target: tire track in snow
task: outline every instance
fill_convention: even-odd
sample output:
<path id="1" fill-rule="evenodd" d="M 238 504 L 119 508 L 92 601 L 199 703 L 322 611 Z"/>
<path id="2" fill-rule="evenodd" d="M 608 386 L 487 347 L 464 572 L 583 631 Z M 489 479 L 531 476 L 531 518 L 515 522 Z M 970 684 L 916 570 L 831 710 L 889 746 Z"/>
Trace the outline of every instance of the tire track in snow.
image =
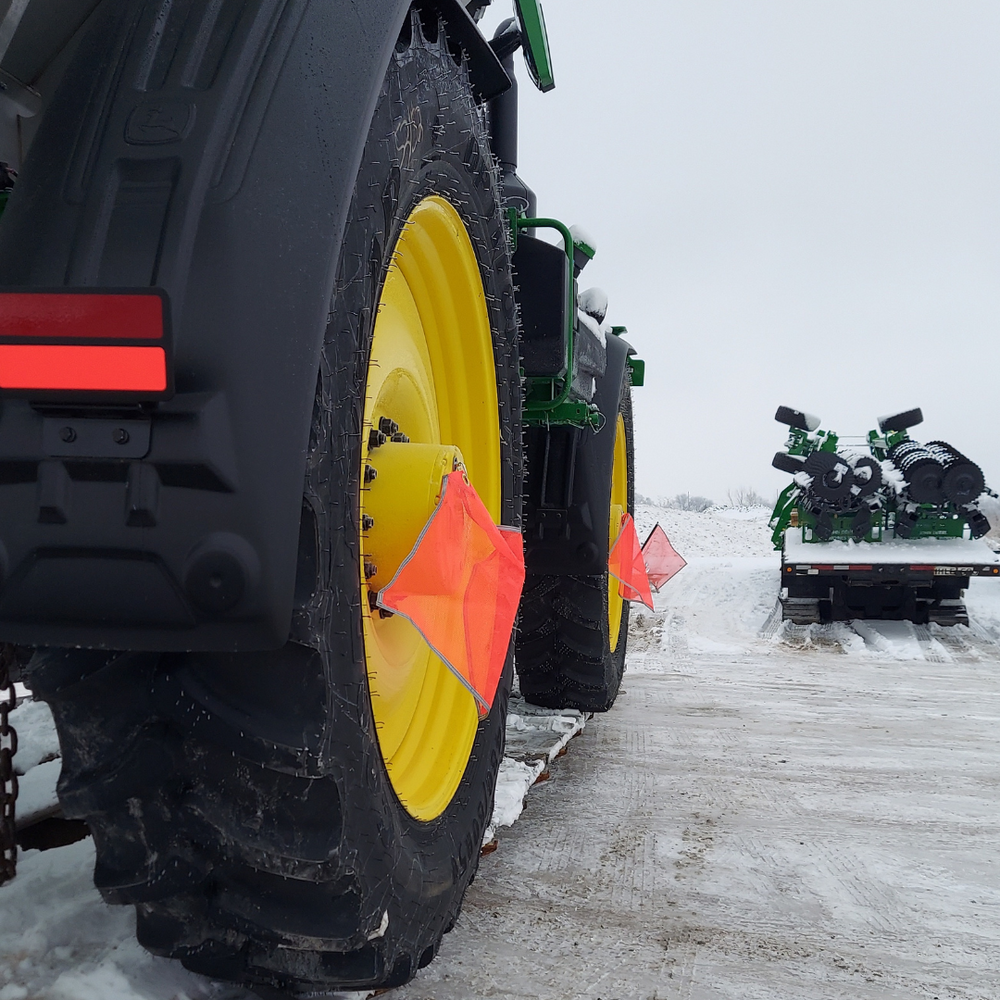
<path id="1" fill-rule="evenodd" d="M 863 919 L 864 925 L 875 930 L 883 937 L 899 938 L 909 923 L 906 909 L 899 896 L 884 881 L 871 871 L 864 853 L 856 850 L 849 851 L 843 846 L 827 839 L 816 844 L 816 852 L 826 865 L 826 870 L 832 883 L 841 887 L 850 900 L 852 907 Z"/>
<path id="2" fill-rule="evenodd" d="M 981 658 L 974 645 L 967 640 L 966 635 L 973 635 L 968 628 L 961 626 L 944 627 L 937 625 L 933 625 L 929 629 L 930 633 L 939 644 L 945 648 L 953 660 L 958 663 L 969 663 L 980 662 Z M 995 656 L 997 651 L 993 646 Z"/>
<path id="3" fill-rule="evenodd" d="M 961 662 L 996 661 L 1000 656 L 1000 635 L 994 633 L 993 629 L 984 626 L 973 620 L 969 627 L 957 626 L 948 628 L 936 627 L 935 636 L 944 644 L 952 648 L 961 648 L 967 658 Z"/>
<path id="4" fill-rule="evenodd" d="M 653 903 L 658 872 L 657 841 L 653 816 L 657 793 L 655 777 L 648 769 L 627 767 L 620 770 L 613 820 L 608 831 L 608 841 L 599 860 L 599 868 L 595 875 L 610 892 L 612 907 L 626 911 L 648 910 Z M 651 750 L 646 729 L 635 726 L 628 726 L 608 732 L 601 751 L 613 753 L 618 759 L 646 760 Z"/>
<path id="5" fill-rule="evenodd" d="M 686 625 L 686 619 L 678 612 L 672 611 L 664 623 L 664 632 L 669 660 L 674 672 L 687 676 L 692 676 L 691 660 Z"/>
<path id="6" fill-rule="evenodd" d="M 692 996 L 698 958 L 698 947 L 688 942 L 682 942 L 672 953 L 666 948 L 670 961 L 668 968 L 669 987 L 666 996 L 672 1000 L 689 1000 Z"/>
<path id="7" fill-rule="evenodd" d="M 925 659 L 930 662 L 947 663 L 954 662 L 953 658 L 945 646 L 939 640 L 939 636 L 932 635 L 928 625 L 913 623 L 912 628 Z"/>

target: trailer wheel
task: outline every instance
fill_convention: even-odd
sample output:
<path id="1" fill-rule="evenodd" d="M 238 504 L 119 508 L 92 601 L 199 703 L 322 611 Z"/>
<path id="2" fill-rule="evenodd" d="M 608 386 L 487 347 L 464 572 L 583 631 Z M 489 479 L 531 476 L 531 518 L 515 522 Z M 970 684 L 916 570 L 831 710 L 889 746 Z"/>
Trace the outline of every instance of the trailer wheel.
<path id="1" fill-rule="evenodd" d="M 433 958 L 475 872 L 502 756 L 513 651 L 488 717 L 480 723 L 473 699 L 406 621 L 371 610 L 369 595 L 390 578 L 428 516 L 439 462 L 458 456 L 496 522 L 519 527 L 521 487 L 520 389 L 514 299 L 496 170 L 465 70 L 437 26 L 413 17 L 395 49 L 373 121 L 350 212 L 320 365 L 304 495 L 292 640 L 278 652 L 145 654 L 51 649 L 36 652 L 29 673 L 32 685 L 53 706 L 64 751 L 60 792 L 66 815 L 87 818 L 97 846 L 96 883 L 107 901 L 136 905 L 140 943 L 199 972 L 251 986 L 263 995 L 400 986 Z"/>
<path id="2" fill-rule="evenodd" d="M 548 708 L 568 707 L 588 711 L 607 711 L 615 703 L 624 670 L 630 606 L 619 594 L 617 581 L 607 572 L 599 576 L 560 576 L 528 573 L 522 600 L 516 662 L 521 692 L 528 701 Z M 609 506 L 609 548 L 617 536 L 623 512 L 634 512 L 632 412 L 630 384 L 627 371 L 620 398 L 615 433 L 614 461 L 608 486 Z"/>

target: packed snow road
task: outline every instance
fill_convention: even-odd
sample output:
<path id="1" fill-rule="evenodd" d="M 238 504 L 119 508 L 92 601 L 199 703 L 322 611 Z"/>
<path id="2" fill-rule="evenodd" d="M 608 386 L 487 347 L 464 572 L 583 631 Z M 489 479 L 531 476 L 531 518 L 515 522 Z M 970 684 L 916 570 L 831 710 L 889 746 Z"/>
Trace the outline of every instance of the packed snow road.
<path id="1" fill-rule="evenodd" d="M 657 612 L 636 615 L 623 693 L 611 713 L 593 718 L 527 798 L 527 811 L 513 828 L 499 830 L 499 850 L 484 857 L 462 915 L 438 957 L 392 1000 L 813 1000 L 872 998 L 1000 999 L 1000 809 L 1000 582 L 974 580 L 969 602 L 973 627 L 946 629 L 897 623 L 788 627 L 774 616 L 778 566 L 761 515 L 685 514 L 646 509 L 637 518 L 642 533 L 659 517 L 689 564 L 656 598 Z M 144 955 L 130 937 L 133 920 L 127 910 L 105 908 L 89 884 L 93 847 L 87 841 L 54 851 L 26 855 L 17 881 L 0 890 L 0 1000 L 249 1000 L 249 995 L 186 973 L 175 964 Z M 509 768 L 527 783 L 542 765 L 515 766 Z M 550 724 L 562 742 L 574 725 L 569 720 Z M 512 742 L 522 759 L 532 759 L 523 735 Z"/>
<path id="2" fill-rule="evenodd" d="M 975 580 L 970 599 L 974 628 L 916 628 L 910 625 L 780 627 L 773 616 L 778 560 L 752 552 L 764 524 L 747 520 L 727 528 L 741 557 L 699 556 L 657 596 L 657 614 L 643 614 L 634 631 L 624 691 L 612 713 L 592 720 L 548 781 L 531 794 L 523 821 L 502 835 L 498 852 L 484 860 L 456 930 L 447 939 L 438 960 L 396 995 L 400 1000 L 702 998 L 817 998 L 1000 998 L 1000 647 L 1000 585 Z M 667 529 L 680 551 L 724 552 L 721 519 L 678 515 Z"/>

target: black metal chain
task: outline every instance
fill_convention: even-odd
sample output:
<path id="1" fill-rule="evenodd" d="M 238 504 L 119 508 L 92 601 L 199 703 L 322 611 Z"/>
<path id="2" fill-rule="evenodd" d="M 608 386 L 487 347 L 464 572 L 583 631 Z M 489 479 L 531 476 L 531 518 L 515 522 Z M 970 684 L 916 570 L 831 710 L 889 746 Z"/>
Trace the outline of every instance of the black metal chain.
<path id="1" fill-rule="evenodd" d="M 18 791 L 18 782 L 14 767 L 14 756 L 17 751 L 17 734 L 9 720 L 9 713 L 16 705 L 16 691 L 9 672 L 13 659 L 13 648 L 5 644 L 0 646 L 0 885 L 14 878 L 16 871 L 17 852 L 15 818 L 15 807 Z"/>

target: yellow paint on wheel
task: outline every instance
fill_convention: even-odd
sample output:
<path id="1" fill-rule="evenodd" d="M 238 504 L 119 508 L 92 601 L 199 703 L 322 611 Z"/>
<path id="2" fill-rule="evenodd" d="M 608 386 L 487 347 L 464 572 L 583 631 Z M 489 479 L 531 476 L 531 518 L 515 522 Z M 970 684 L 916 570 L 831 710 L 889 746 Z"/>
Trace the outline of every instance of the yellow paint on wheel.
<path id="1" fill-rule="evenodd" d="M 619 413 L 617 418 L 611 486 L 609 524 L 609 549 L 617 539 L 621 529 L 621 521 L 628 508 L 628 477 L 627 440 L 623 416 Z M 609 644 L 612 651 L 616 650 L 619 642 L 622 622 L 624 601 L 619 592 L 619 582 L 609 574 L 608 581 L 608 610 Z"/>
<path id="2" fill-rule="evenodd" d="M 499 523 L 502 497 L 498 405 L 492 337 L 479 267 L 467 229 L 455 208 L 441 196 L 429 196 L 418 204 L 402 229 L 381 294 L 368 367 L 361 446 L 362 484 L 360 507 L 363 636 L 368 683 L 380 749 L 390 781 L 401 803 L 414 818 L 428 822 L 441 814 L 453 798 L 469 760 L 479 723 L 474 699 L 405 619 L 370 610 L 370 597 L 391 580 L 436 504 L 442 474 L 460 461 L 495 522 Z M 370 442 L 369 435 L 385 417 L 410 441 Z"/>

